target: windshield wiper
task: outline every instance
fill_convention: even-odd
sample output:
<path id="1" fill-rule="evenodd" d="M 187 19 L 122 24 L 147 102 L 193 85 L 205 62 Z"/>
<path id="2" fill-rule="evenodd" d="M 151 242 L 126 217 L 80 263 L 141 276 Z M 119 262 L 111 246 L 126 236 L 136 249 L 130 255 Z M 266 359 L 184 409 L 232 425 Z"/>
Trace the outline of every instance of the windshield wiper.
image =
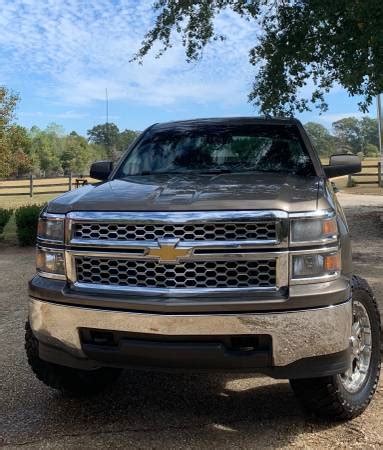
<path id="1" fill-rule="evenodd" d="M 223 168 L 221 169 L 218 168 L 214 169 L 202 170 L 197 173 L 202 174 L 219 174 L 228 173 L 232 173 L 232 170 L 231 170 L 227 168 Z"/>
<path id="2" fill-rule="evenodd" d="M 223 169 L 215 168 L 217 169 L 197 170 L 199 169 L 180 171 L 156 172 L 150 171 L 143 171 L 136 175 L 141 176 L 167 174 L 165 175 L 184 174 L 186 175 L 191 174 L 213 174 L 230 173 L 233 171 L 232 170 L 225 168 L 221 168 Z"/>

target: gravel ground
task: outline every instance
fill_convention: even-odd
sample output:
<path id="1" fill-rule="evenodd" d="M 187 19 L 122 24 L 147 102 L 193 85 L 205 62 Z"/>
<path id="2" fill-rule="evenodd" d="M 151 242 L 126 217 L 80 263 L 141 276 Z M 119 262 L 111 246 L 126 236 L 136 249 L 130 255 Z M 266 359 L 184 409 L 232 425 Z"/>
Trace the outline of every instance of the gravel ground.
<path id="1" fill-rule="evenodd" d="M 23 349 L 23 326 L 26 315 L 26 283 L 33 271 L 34 250 L 0 247 L 0 275 L 2 289 L 0 293 L 0 425 L 0 446 L 12 448 L 23 446 L 29 448 L 94 448 L 98 447 L 173 448 L 272 448 L 282 447 L 349 448 L 383 448 L 383 388 L 381 384 L 372 404 L 363 416 L 344 424 L 327 424 L 305 417 L 290 390 L 287 382 L 271 380 L 267 378 L 237 378 L 225 376 L 129 373 L 110 390 L 89 400 L 71 400 L 63 398 L 37 381 L 28 368 Z M 383 225 L 380 219 L 383 213 L 383 202 L 373 207 L 361 207 L 358 200 L 357 209 L 351 204 L 346 210 L 354 243 L 355 272 L 367 278 L 373 287 L 383 310 Z"/>

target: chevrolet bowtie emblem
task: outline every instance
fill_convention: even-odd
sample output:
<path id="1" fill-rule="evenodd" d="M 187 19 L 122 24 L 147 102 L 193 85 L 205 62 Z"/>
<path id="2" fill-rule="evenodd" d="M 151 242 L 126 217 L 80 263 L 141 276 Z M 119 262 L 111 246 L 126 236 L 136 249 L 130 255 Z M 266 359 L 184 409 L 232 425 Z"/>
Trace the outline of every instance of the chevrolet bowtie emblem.
<path id="1" fill-rule="evenodd" d="M 160 262 L 165 263 L 173 263 L 178 262 L 181 258 L 188 257 L 191 253 L 192 248 L 176 248 L 179 241 L 178 239 L 174 240 L 159 239 L 158 242 L 159 248 L 149 248 L 147 255 L 149 256 L 158 258 Z"/>

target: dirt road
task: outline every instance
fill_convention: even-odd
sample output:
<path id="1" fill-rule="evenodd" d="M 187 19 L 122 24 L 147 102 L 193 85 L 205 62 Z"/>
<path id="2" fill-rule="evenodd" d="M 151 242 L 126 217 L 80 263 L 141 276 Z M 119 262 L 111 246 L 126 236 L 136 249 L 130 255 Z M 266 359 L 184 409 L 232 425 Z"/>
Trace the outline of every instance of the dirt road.
<path id="1" fill-rule="evenodd" d="M 30 372 L 23 352 L 23 325 L 26 315 L 26 283 L 33 271 L 34 251 L 0 247 L 0 279 L 2 288 L 0 292 L 0 446 L 36 448 L 93 448 L 97 447 L 176 448 L 259 448 L 279 447 L 352 448 L 383 448 L 383 388 L 381 384 L 371 406 L 363 416 L 348 423 L 334 425 L 317 422 L 304 416 L 291 391 L 287 382 L 275 381 L 265 378 L 236 378 L 224 376 L 202 376 L 162 374 L 129 373 L 111 390 L 88 400 L 68 400 L 39 383 Z M 383 212 L 378 205 L 366 208 L 357 206 L 346 210 L 354 242 L 355 271 L 368 279 L 373 286 L 383 310 L 383 228 L 380 218 Z"/>

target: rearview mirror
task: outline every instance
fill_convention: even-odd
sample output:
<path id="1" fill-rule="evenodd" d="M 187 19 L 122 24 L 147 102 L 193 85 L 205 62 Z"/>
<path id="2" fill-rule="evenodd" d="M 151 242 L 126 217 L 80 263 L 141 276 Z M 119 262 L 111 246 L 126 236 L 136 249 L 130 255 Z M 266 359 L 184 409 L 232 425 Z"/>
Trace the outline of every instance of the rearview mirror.
<path id="1" fill-rule="evenodd" d="M 322 166 L 327 177 L 329 178 L 352 174 L 360 172 L 362 170 L 360 157 L 350 154 L 341 154 L 337 155 L 332 155 L 330 158 L 329 165 Z"/>
<path id="2" fill-rule="evenodd" d="M 113 165 L 112 161 L 99 161 L 92 163 L 92 164 L 90 168 L 90 177 L 96 179 L 104 181 L 104 180 L 108 179 L 109 176 L 112 171 L 113 167 Z"/>

